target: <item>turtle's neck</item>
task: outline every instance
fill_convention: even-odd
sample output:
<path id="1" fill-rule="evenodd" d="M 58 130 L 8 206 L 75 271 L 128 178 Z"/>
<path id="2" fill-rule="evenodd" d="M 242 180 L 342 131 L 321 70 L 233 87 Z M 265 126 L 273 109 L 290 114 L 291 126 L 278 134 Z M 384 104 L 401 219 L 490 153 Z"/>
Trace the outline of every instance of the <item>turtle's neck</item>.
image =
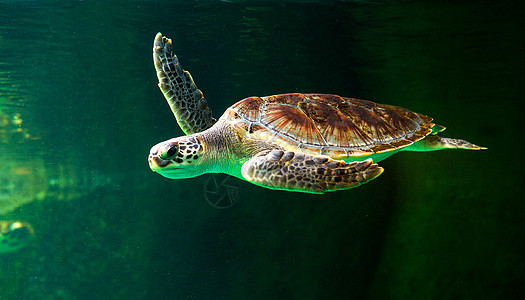
<path id="1" fill-rule="evenodd" d="M 210 128 L 202 132 L 195 134 L 195 137 L 203 144 L 206 155 L 206 164 L 208 164 L 207 173 L 225 173 L 236 177 L 240 176 L 240 164 L 242 165 L 246 159 L 242 149 L 243 146 L 238 135 L 225 120 L 220 120 Z"/>

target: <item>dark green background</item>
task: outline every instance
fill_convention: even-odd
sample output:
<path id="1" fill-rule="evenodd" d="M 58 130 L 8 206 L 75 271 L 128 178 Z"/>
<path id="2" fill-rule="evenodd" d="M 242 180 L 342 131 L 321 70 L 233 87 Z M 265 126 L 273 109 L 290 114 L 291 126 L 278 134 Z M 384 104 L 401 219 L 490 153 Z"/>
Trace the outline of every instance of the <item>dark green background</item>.
<path id="1" fill-rule="evenodd" d="M 50 198 L 25 205 L 1 219 L 23 219 L 32 223 L 38 236 L 32 246 L 0 257 L 0 299 L 168 299 L 514 299 L 523 296 L 524 262 L 523 148 L 524 16 L 520 5 L 511 2 L 469 1 L 452 4 L 430 1 L 383 2 L 299 1 L 124 1 L 0 1 L 0 107 L 20 111 L 28 127 L 42 139 L 17 145 L 0 144 L 0 159 L 27 161 L 42 159 L 50 169 L 66 164 L 71 176 L 86 176 L 88 184 L 65 187 L 80 194 L 67 202 Z M 230 209 L 218 210 L 206 204 L 203 187 L 210 175 L 179 181 L 168 180 L 150 171 L 145 160 L 150 147 L 158 142 L 182 134 L 157 87 L 151 56 L 153 36 L 159 31 L 172 38 L 178 56 L 205 95 L 216 118 L 232 103 L 247 96 L 297 92 L 333 93 L 401 106 L 434 117 L 437 123 L 447 126 L 444 136 L 463 138 L 489 148 L 485 151 L 445 151 L 429 153 L 400 153 L 380 163 L 385 169 L 383 176 L 360 188 L 320 196 L 267 190 L 241 182 L 241 200 Z"/>

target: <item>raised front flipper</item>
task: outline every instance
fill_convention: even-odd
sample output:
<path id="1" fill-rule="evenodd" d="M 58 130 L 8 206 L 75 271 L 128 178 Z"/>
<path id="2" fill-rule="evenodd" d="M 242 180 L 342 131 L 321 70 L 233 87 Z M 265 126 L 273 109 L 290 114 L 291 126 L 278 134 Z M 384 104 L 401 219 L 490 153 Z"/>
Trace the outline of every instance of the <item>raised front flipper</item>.
<path id="1" fill-rule="evenodd" d="M 348 189 L 361 185 L 379 176 L 384 170 L 376 164 L 373 164 L 371 159 L 358 162 L 346 163 L 342 161 L 334 160 L 327 156 L 319 155 L 310 155 L 288 151 L 275 150 L 267 151 L 258 154 L 246 162 L 242 167 L 241 171 L 244 178 L 250 182 L 271 189 L 303 192 L 321 194 L 328 191 L 332 191 Z"/>
<path id="2" fill-rule="evenodd" d="M 159 87 L 167 100 L 176 119 L 183 132 L 188 135 L 206 130 L 214 124 L 216 120 L 212 117 L 212 113 L 202 93 L 195 84 L 189 72 L 183 70 L 176 55 L 171 51 L 171 40 L 158 33 L 155 38 L 154 42 L 153 53 L 154 64 L 159 82 Z"/>

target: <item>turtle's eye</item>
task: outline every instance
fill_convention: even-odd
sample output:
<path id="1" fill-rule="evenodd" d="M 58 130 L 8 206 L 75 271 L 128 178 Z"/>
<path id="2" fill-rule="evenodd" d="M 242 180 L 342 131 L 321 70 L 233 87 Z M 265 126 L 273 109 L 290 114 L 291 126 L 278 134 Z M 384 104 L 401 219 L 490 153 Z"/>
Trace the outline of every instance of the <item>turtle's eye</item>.
<path id="1" fill-rule="evenodd" d="M 170 160 L 171 159 L 175 157 L 178 153 L 178 145 L 176 144 L 172 144 L 170 148 L 166 153 L 166 159 Z"/>

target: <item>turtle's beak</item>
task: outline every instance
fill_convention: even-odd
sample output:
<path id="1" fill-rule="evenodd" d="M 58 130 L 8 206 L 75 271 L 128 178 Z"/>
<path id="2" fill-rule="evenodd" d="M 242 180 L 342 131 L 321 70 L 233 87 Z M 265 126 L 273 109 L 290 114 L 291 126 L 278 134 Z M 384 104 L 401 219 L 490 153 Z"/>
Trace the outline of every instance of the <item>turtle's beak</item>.
<path id="1" fill-rule="evenodd" d="M 157 156 L 152 155 L 150 154 L 148 158 L 148 162 L 150 167 L 152 171 L 156 172 L 161 169 L 173 163 L 171 161 L 163 160 Z"/>
<path id="2" fill-rule="evenodd" d="M 152 171 L 157 172 L 161 169 L 173 163 L 172 162 L 171 160 L 165 160 L 161 158 L 160 159 L 159 152 L 163 152 L 158 150 L 165 144 L 163 143 L 159 143 L 151 148 L 150 153 L 148 157 L 148 160 L 149 166 Z"/>

